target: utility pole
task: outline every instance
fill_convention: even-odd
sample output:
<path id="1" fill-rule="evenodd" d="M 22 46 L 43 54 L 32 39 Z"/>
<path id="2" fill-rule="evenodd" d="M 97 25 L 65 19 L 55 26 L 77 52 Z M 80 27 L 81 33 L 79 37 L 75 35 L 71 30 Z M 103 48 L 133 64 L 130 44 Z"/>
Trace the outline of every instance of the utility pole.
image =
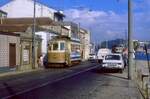
<path id="1" fill-rule="evenodd" d="M 132 23 L 133 19 L 132 21 L 132 1 L 130 0 L 128 0 L 128 79 L 131 80 L 133 79 L 133 47 L 132 34 L 133 30 Z"/>
<path id="2" fill-rule="evenodd" d="M 36 0 L 34 0 L 34 8 L 33 17 L 33 21 L 32 34 L 32 69 L 35 69 L 35 38 L 36 24 L 36 17 L 35 19 L 36 15 Z"/>
<path id="3" fill-rule="evenodd" d="M 128 33 L 126 29 L 125 31 L 125 47 L 127 47 L 128 41 Z"/>
<path id="4" fill-rule="evenodd" d="M 78 24 L 78 39 L 80 36 L 80 21 Z"/>

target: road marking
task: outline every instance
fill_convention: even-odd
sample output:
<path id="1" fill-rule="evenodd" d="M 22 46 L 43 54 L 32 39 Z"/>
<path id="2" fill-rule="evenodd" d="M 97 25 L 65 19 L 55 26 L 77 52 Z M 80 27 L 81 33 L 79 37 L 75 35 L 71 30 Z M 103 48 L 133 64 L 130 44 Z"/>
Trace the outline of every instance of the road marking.
<path id="1" fill-rule="evenodd" d="M 54 80 L 53 81 L 49 81 L 40 85 L 27 89 L 16 93 L 15 94 L 4 97 L 1 99 L 8 99 L 18 95 L 26 93 L 36 89 L 41 88 L 49 84 L 55 83 L 62 80 L 67 79 L 71 77 L 73 77 L 80 74 L 88 71 L 96 68 L 100 66 L 101 65 L 95 65 L 97 66 L 93 66 L 82 71 L 81 71 L 68 75 L 65 76 Z"/>

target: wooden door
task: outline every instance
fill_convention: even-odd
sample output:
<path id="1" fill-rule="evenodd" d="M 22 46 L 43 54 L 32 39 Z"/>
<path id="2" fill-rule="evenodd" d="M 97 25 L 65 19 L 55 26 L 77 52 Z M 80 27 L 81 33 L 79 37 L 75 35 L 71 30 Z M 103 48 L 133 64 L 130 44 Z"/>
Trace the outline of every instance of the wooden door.
<path id="1" fill-rule="evenodd" d="M 9 46 L 9 66 L 11 67 L 15 67 L 16 65 L 16 44 L 14 43 L 10 43 Z"/>

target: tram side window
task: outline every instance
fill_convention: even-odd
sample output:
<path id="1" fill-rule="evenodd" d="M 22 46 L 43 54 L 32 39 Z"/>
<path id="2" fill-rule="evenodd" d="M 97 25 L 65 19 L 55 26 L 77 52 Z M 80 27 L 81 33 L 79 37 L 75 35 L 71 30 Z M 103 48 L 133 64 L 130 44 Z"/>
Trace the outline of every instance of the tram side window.
<path id="1" fill-rule="evenodd" d="M 49 50 L 53 50 L 51 48 L 53 47 L 49 46 L 49 48 L 48 46 Z"/>
<path id="2" fill-rule="evenodd" d="M 54 43 L 53 46 L 53 50 L 58 50 L 58 43 Z"/>
<path id="3" fill-rule="evenodd" d="M 65 45 L 62 41 L 60 44 L 60 50 L 65 50 Z"/>

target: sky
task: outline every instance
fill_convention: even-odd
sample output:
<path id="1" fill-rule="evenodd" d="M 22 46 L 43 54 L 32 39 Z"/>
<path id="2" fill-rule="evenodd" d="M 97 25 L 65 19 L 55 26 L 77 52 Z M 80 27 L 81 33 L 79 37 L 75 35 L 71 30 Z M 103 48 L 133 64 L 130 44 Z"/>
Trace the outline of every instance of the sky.
<path id="1" fill-rule="evenodd" d="M 100 42 L 106 40 L 110 40 L 118 38 L 124 38 L 124 40 L 127 36 L 128 18 L 128 9 L 127 0 L 36 0 L 48 6 L 59 10 L 63 10 L 65 15 L 66 15 L 65 20 L 73 21 L 77 23 L 80 23 L 80 26 L 85 28 L 91 31 L 91 40 L 94 42 Z M 150 0 L 132 0 L 133 2 L 133 7 L 132 5 L 133 11 L 133 39 L 144 40 L 150 40 L 150 14 Z M 0 5 L 6 4 L 5 3 L 10 0 L 0 0 Z"/>

